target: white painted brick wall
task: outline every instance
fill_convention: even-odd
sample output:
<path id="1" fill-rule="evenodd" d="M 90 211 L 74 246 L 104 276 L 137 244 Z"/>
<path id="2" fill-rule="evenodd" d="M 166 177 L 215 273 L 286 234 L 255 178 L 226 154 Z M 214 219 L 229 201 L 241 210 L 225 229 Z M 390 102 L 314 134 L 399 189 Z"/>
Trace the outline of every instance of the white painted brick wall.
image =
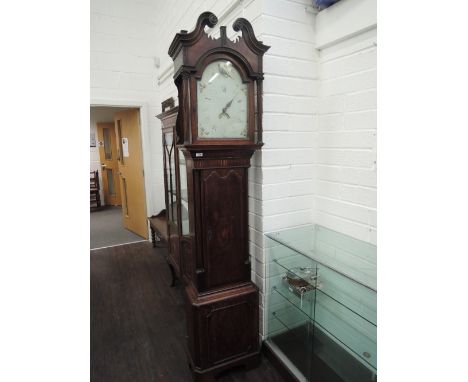
<path id="1" fill-rule="evenodd" d="M 315 15 L 306 11 L 306 3 L 300 1 L 275 0 L 264 2 L 264 29 L 260 39 L 272 46 L 264 58 L 264 111 L 263 122 L 265 146 L 255 162 L 255 181 L 260 182 L 261 219 L 255 228 L 263 233 L 312 223 L 315 198 L 315 176 L 317 157 L 318 124 L 317 113 L 319 109 L 318 84 L 318 56 L 314 41 L 314 24 Z M 255 257 L 266 266 L 268 262 L 264 238 L 255 245 Z M 262 279 L 266 299 L 270 298 L 269 290 L 265 290 L 266 280 Z M 263 325 L 267 325 L 266 316 Z"/>
<path id="2" fill-rule="evenodd" d="M 159 25 L 157 21 L 159 15 L 158 8 L 154 3 L 146 1 L 133 2 L 126 0 L 92 0 L 91 4 L 91 39 L 90 73 L 91 91 L 91 103 L 119 105 L 126 102 L 146 104 L 148 112 L 140 116 L 148 128 L 149 148 L 144 154 L 149 160 L 149 168 L 145 169 L 145 175 L 150 186 L 147 190 L 149 213 L 155 213 L 164 208 L 164 193 L 162 165 L 162 154 L 159 122 L 154 116 L 160 109 L 160 99 L 157 84 L 157 72 L 154 62 L 154 58 L 158 53 L 158 37 Z"/>
<path id="3" fill-rule="evenodd" d="M 376 66 L 376 29 L 371 29 L 327 46 L 319 51 L 319 102 L 317 168 L 317 196 L 315 206 L 317 223 L 365 241 L 376 243 Z"/>
<path id="4" fill-rule="evenodd" d="M 376 238 L 376 135 L 376 30 L 369 27 L 373 10 L 368 11 L 363 22 L 345 12 L 340 12 L 340 22 L 334 20 L 331 8 L 318 15 L 310 12 L 310 0 L 247 0 L 241 1 L 181 0 L 175 8 L 171 2 L 159 2 L 157 7 L 150 2 L 132 3 L 120 0 L 116 10 L 112 1 L 92 0 L 91 67 L 92 97 L 142 98 L 149 103 L 149 123 L 154 129 L 151 136 L 153 180 L 155 187 L 154 204 L 163 207 L 162 188 L 162 155 L 160 147 L 160 124 L 153 116 L 160 112 L 160 101 L 172 96 L 177 100 L 177 92 L 172 80 L 172 62 L 166 51 L 176 32 L 193 28 L 199 13 L 208 10 L 219 16 L 219 25 L 228 25 L 228 36 L 236 35 L 230 27 L 236 17 L 245 17 L 252 23 L 258 39 L 271 46 L 264 58 L 264 148 L 253 156 L 249 177 L 249 195 L 250 253 L 256 259 L 252 263 L 252 279 L 262 291 L 260 311 L 263 318 L 265 282 L 265 232 L 298 226 L 315 222 L 363 240 L 375 242 Z M 346 7 L 356 1 L 359 9 L 374 0 L 342 0 Z M 152 59 L 155 55 L 160 58 L 161 66 L 156 71 Z M 363 29 L 350 34 L 350 27 L 359 28 L 361 24 Z M 342 35 L 339 30 L 326 31 L 344 25 Z M 346 17 L 353 17 L 352 22 L 346 23 Z M 218 32 L 216 28 L 211 32 L 215 37 Z"/>

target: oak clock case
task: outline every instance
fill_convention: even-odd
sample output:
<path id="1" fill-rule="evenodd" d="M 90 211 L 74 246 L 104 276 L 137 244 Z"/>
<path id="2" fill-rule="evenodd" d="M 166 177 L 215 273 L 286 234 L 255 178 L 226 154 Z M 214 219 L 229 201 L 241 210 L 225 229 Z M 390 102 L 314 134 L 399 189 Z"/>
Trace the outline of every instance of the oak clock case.
<path id="1" fill-rule="evenodd" d="M 175 130 L 178 174 L 177 183 L 178 228 L 179 240 L 178 244 L 180 273 L 184 287 L 188 334 L 188 358 L 195 380 L 210 381 L 223 370 L 240 365 L 253 368 L 259 361 L 259 343 L 258 289 L 251 281 L 248 221 L 248 171 L 251 155 L 262 146 L 262 56 L 269 48 L 257 40 L 249 22 L 242 18 L 235 20 L 233 30 L 242 32 L 242 36 L 235 41 L 228 40 L 225 26 L 220 26 L 220 36 L 217 40 L 205 34 L 205 27 L 212 28 L 217 24 L 217 17 L 208 11 L 200 15 L 193 31 L 177 33 L 169 49 L 169 54 L 174 61 L 174 80 L 178 90 L 179 105 Z"/>

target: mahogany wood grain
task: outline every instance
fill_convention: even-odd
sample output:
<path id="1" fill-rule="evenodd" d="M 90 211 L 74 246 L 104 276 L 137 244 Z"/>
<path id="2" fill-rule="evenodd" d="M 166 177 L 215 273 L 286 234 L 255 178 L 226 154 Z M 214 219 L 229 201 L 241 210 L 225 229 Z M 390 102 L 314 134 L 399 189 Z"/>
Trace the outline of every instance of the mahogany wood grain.
<path id="1" fill-rule="evenodd" d="M 218 21 L 215 15 L 209 12 L 200 14 L 193 32 L 182 31 L 176 34 L 168 52 L 174 62 L 174 81 L 178 90 L 179 108 L 175 126 L 177 147 L 185 155 L 186 166 L 189 225 L 189 233 L 183 234 L 179 226 L 179 247 L 169 251 L 180 251 L 180 266 L 185 287 L 188 340 L 188 358 L 196 381 L 211 381 L 220 373 L 231 367 L 244 366 L 250 368 L 259 363 L 259 336 L 258 289 L 251 281 L 251 271 L 248 247 L 248 168 L 254 151 L 261 148 L 261 117 L 258 113 L 262 104 L 261 82 L 263 78 L 262 57 L 269 47 L 257 40 L 250 24 L 246 19 L 240 18 L 233 23 L 234 30 L 242 32 L 242 36 L 235 41 L 228 40 L 225 26 L 220 26 L 220 36 L 217 40 L 210 37 L 204 32 L 205 26 L 214 27 Z M 233 138 L 216 139 L 198 138 L 197 82 L 208 65 L 219 60 L 229 60 L 239 73 L 247 88 L 247 135 L 245 139 Z M 178 181 L 178 191 L 180 195 L 180 185 Z"/>

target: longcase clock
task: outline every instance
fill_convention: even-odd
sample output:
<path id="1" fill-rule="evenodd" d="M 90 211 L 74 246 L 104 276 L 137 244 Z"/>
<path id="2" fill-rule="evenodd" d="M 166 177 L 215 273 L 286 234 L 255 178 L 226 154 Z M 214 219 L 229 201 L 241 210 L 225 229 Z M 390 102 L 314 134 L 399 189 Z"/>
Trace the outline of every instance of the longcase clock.
<path id="1" fill-rule="evenodd" d="M 179 160 L 179 233 L 180 271 L 185 287 L 184 291 L 188 329 L 188 349 L 189 363 L 197 381 L 210 381 L 223 370 L 240 365 L 255 366 L 259 359 L 259 342 L 258 289 L 251 281 L 251 269 L 249 252 L 248 209 L 248 171 L 251 155 L 262 146 L 262 83 L 263 79 L 262 58 L 269 47 L 256 39 L 251 24 L 241 17 L 234 22 L 233 29 L 242 32 L 235 42 L 227 38 L 225 25 L 220 27 L 220 36 L 216 39 L 205 34 L 205 27 L 213 28 L 218 20 L 214 14 L 206 12 L 199 16 L 194 30 L 189 33 L 183 30 L 174 37 L 168 52 L 174 62 L 174 79 L 178 90 L 179 106 L 176 127 L 176 147 Z"/>

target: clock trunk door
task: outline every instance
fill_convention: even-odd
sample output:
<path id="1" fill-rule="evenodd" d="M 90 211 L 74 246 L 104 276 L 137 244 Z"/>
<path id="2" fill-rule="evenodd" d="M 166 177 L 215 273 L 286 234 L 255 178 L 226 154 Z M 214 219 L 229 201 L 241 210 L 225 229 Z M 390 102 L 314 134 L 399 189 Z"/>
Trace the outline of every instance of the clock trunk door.
<path id="1" fill-rule="evenodd" d="M 201 171 L 201 179 L 203 256 L 206 271 L 205 288 L 210 289 L 223 285 L 239 282 L 245 282 L 250 280 L 250 265 L 247 261 L 249 257 L 248 252 L 248 221 L 246 213 L 247 209 L 247 172 L 245 168 L 235 168 L 233 169 L 213 169 Z"/>

